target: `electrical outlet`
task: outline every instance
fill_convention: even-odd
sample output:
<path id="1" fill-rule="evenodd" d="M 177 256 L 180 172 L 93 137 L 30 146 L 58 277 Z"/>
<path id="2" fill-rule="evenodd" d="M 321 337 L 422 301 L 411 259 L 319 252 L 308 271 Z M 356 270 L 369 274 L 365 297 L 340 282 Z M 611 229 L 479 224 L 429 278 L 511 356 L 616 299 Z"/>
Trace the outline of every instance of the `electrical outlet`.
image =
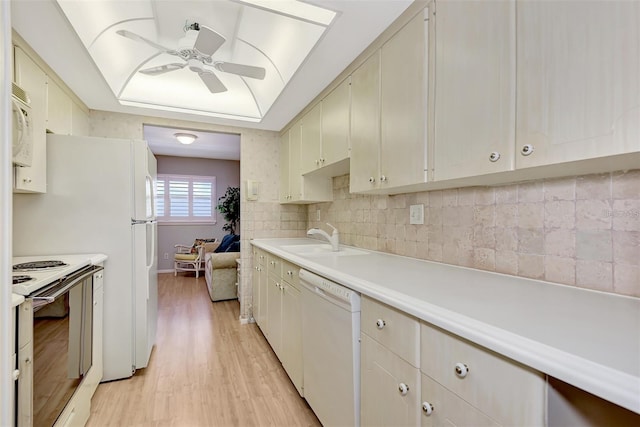
<path id="1" fill-rule="evenodd" d="M 320 209 L 317 209 L 316 212 L 316 221 L 320 221 L 321 219 L 321 213 Z"/>
<path id="2" fill-rule="evenodd" d="M 410 208 L 410 224 L 414 224 L 419 225 L 424 224 L 424 207 L 423 203 L 418 205 L 411 205 Z"/>
<path id="3" fill-rule="evenodd" d="M 164 253 L 164 259 L 167 260 L 169 259 L 169 255 L 168 253 Z"/>

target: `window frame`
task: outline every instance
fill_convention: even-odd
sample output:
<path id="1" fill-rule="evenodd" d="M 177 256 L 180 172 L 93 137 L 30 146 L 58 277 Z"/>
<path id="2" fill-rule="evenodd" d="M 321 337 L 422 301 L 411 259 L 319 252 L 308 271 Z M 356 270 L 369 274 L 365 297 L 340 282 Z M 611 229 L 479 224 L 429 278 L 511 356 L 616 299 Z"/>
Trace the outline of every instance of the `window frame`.
<path id="1" fill-rule="evenodd" d="M 158 224 L 171 225 L 213 225 L 217 224 L 217 211 L 216 176 L 172 174 L 157 174 L 155 186 L 156 200 L 156 219 Z M 157 203 L 162 199 L 164 213 L 170 213 L 171 199 L 171 193 L 167 190 L 171 180 L 184 182 L 188 182 L 188 204 L 189 216 L 181 216 L 159 215 L 160 210 Z M 194 206 L 194 183 L 202 182 L 211 184 L 211 217 L 194 216 L 193 212 Z M 159 187 L 162 182 L 164 195 L 160 194 Z"/>

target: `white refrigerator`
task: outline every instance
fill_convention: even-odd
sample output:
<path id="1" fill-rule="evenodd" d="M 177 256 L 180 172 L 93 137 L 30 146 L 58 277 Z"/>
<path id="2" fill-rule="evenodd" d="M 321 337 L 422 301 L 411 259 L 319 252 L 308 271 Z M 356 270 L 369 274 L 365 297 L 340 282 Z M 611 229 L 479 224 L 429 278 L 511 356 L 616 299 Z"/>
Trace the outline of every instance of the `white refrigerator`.
<path id="1" fill-rule="evenodd" d="M 47 138 L 47 192 L 43 194 L 14 194 L 13 215 L 13 256 L 88 253 L 103 253 L 107 255 L 104 276 L 104 381 L 130 377 L 136 370 L 147 366 L 155 340 L 157 321 L 157 229 L 155 213 L 155 200 L 156 160 L 144 141 L 56 135 L 50 134 Z"/>

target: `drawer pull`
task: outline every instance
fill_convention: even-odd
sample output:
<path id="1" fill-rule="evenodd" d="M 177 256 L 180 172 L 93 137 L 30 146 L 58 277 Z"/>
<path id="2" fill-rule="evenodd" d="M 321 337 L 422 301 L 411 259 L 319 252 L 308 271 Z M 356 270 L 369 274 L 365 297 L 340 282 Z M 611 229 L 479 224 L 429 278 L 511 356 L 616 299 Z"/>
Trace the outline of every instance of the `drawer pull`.
<path id="1" fill-rule="evenodd" d="M 425 402 L 422 403 L 422 409 L 423 411 L 427 416 L 431 415 L 434 409 L 433 405 L 430 403 L 425 401 Z"/>
<path id="2" fill-rule="evenodd" d="M 376 327 L 381 330 L 382 329 L 385 327 L 386 323 L 383 319 L 378 319 L 376 322 Z"/>
<path id="3" fill-rule="evenodd" d="M 521 150 L 521 154 L 524 156 L 529 156 L 534 150 L 534 149 L 533 145 L 529 144 L 527 144 L 523 146 Z"/>
<path id="4" fill-rule="evenodd" d="M 468 366 L 466 364 L 460 363 L 456 363 L 455 368 L 455 372 L 458 377 L 463 378 L 468 374 L 469 370 Z"/>
<path id="5" fill-rule="evenodd" d="M 400 383 L 398 387 L 399 393 L 403 396 L 404 396 L 408 393 L 409 389 L 409 386 L 404 383 Z"/>

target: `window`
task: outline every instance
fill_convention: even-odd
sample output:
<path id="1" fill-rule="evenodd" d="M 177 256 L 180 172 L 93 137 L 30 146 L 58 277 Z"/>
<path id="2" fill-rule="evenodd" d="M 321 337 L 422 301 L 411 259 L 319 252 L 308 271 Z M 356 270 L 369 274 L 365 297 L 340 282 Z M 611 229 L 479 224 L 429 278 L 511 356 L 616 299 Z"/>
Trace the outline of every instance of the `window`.
<path id="1" fill-rule="evenodd" d="M 215 223 L 216 178 L 209 176 L 168 175 L 160 174 L 157 176 L 156 191 L 157 196 L 156 201 L 157 218 L 159 222 L 194 223 Z"/>

